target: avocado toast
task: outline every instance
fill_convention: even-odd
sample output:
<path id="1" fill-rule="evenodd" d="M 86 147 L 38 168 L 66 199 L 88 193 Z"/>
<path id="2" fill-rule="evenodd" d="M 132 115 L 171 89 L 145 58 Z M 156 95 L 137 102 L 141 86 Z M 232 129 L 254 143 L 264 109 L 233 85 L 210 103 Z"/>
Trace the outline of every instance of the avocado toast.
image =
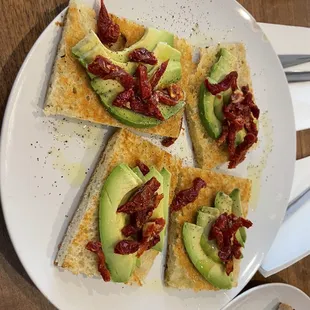
<path id="1" fill-rule="evenodd" d="M 91 242 L 101 242 L 106 264 L 109 271 L 111 280 L 117 282 L 135 283 L 142 285 L 144 279 L 152 265 L 156 256 L 162 249 L 166 227 L 160 233 L 158 243 L 151 249 L 145 251 L 138 260 L 133 254 L 120 255 L 116 253 L 116 245 L 122 240 L 133 244 L 134 238 L 124 236 L 128 234 L 122 230 L 128 224 L 128 216 L 133 216 L 122 212 L 118 207 L 134 200 L 133 190 L 139 190 L 154 177 L 161 183 L 155 196 L 162 199 L 152 212 L 152 217 L 146 220 L 148 225 L 159 219 L 167 221 L 168 213 L 168 206 L 172 199 L 177 181 L 177 177 L 180 166 L 180 162 L 172 156 L 149 142 L 125 130 L 118 130 L 109 141 L 100 159 L 89 183 L 85 190 L 76 212 L 68 228 L 55 260 L 56 265 L 77 274 L 84 274 L 90 277 L 100 275 L 98 268 L 98 258 L 96 254 L 91 252 Z M 149 167 L 149 172 L 144 170 Z M 138 153 L 137 150 L 144 150 Z"/>
<path id="2" fill-rule="evenodd" d="M 188 78 L 194 67 L 192 60 L 192 48 L 183 40 L 163 30 L 148 28 L 125 19 L 112 15 L 108 15 L 109 22 L 118 27 L 121 34 L 119 38 L 125 38 L 126 44 L 121 51 L 113 51 L 120 40 L 112 46 L 102 44 L 97 33 L 97 21 L 95 11 L 83 5 L 71 0 L 69 5 L 62 37 L 56 57 L 49 88 L 47 94 L 44 112 L 48 115 L 61 115 L 90 121 L 110 126 L 117 127 L 135 128 L 140 131 L 168 137 L 178 137 L 180 130 L 188 83 Z M 152 90 L 153 94 L 151 99 L 156 101 L 153 105 L 158 110 L 155 118 L 153 111 L 144 111 L 145 107 L 140 99 L 133 102 L 130 107 L 124 100 L 121 105 L 114 104 L 115 97 L 125 91 L 119 81 L 111 79 L 101 79 L 90 73 L 90 64 L 94 64 L 97 56 L 101 56 L 100 61 L 104 58 L 109 66 L 113 66 L 123 74 L 129 75 L 131 79 L 136 78 L 138 66 L 147 71 L 148 79 L 151 80 L 158 70 L 168 61 L 165 71 L 158 83 L 153 83 Z M 158 62 L 155 66 L 135 61 L 133 56 L 129 62 L 128 56 L 130 52 L 136 51 L 140 48 L 149 49 Z M 170 85 L 175 85 L 182 90 L 183 96 L 176 102 L 170 100 L 168 104 L 157 103 L 159 91 L 161 96 L 169 99 L 176 94 L 167 90 Z M 146 73 L 141 69 L 140 81 Z"/>
<path id="3" fill-rule="evenodd" d="M 189 131 L 193 145 L 195 156 L 198 166 L 204 169 L 210 169 L 229 161 L 229 168 L 234 168 L 245 159 L 246 153 L 253 144 L 257 142 L 257 121 L 259 114 L 259 110 L 255 104 L 252 92 L 252 86 L 249 67 L 246 60 L 246 53 L 245 46 L 239 42 L 234 44 L 220 44 L 216 46 L 211 46 L 201 50 L 201 54 L 200 61 L 195 72 L 190 78 L 190 90 L 187 95 L 186 116 L 189 127 Z M 211 90 L 216 91 L 212 95 Z M 221 91 L 222 87 L 226 91 Z"/>
<path id="4" fill-rule="evenodd" d="M 230 262 L 233 262 L 232 270 L 227 270 L 229 264 L 224 264 L 219 257 L 217 246 L 213 240 L 210 240 L 210 231 L 215 223 L 223 216 L 231 216 L 232 212 L 237 216 L 242 216 L 246 217 L 251 188 L 251 184 L 250 180 L 220 174 L 206 170 L 194 168 L 182 168 L 179 175 L 179 180 L 175 192 L 181 193 L 190 189 L 197 180 L 205 183 L 197 193 L 196 198 L 192 202 L 187 204 L 180 209 L 173 210 L 175 203 L 175 198 L 171 204 L 172 212 L 170 218 L 170 222 L 168 238 L 168 251 L 167 264 L 165 278 L 166 285 L 172 287 L 180 289 L 192 289 L 196 291 L 205 290 L 229 289 L 237 285 L 239 264 L 239 260 L 230 258 Z M 246 239 L 246 235 L 241 236 L 241 230 L 237 230 L 236 237 L 239 243 L 242 238 Z M 227 196 L 231 193 L 231 197 Z"/>

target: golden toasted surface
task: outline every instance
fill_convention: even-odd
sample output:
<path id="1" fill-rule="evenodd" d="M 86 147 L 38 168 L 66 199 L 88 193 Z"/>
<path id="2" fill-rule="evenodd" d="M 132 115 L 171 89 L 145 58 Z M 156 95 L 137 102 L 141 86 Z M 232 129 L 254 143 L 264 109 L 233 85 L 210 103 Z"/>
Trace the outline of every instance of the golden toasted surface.
<path id="1" fill-rule="evenodd" d="M 249 85 L 251 87 L 252 83 L 251 82 L 250 71 L 246 61 L 246 53 L 244 45 L 240 43 L 236 44 L 223 44 L 207 48 L 201 50 L 201 58 L 196 71 L 190 78 L 190 90 L 187 97 L 186 116 L 188 122 L 190 134 L 194 149 L 195 157 L 199 167 L 206 169 L 210 169 L 228 161 L 228 153 L 225 147 L 218 147 L 216 141 L 209 136 L 201 122 L 199 114 L 198 104 L 199 92 L 199 88 L 209 73 L 211 68 L 218 58 L 216 56 L 222 46 L 226 48 L 238 59 L 234 70 L 238 71 L 238 82 L 239 86 Z"/>
<path id="2" fill-rule="evenodd" d="M 84 274 L 88 276 L 95 276 L 99 275 L 97 268 L 97 260 L 96 255 L 85 249 L 85 245 L 92 240 L 99 240 L 98 214 L 101 189 L 107 177 L 115 166 L 121 163 L 125 163 L 134 168 L 138 159 L 150 167 L 154 166 L 160 171 L 164 166 L 172 173 L 170 193 L 170 201 L 172 199 L 177 182 L 177 176 L 181 165 L 180 161 L 156 146 L 126 130 L 118 130 L 109 141 L 103 154 L 96 168 L 80 202 L 77 210 L 70 224 L 55 261 L 55 264 L 71 271 L 76 274 Z M 141 267 L 137 268 L 132 277 L 130 283 L 135 282 L 141 285 L 144 278 L 150 269 L 157 254 L 157 251 L 151 250 L 143 255 Z"/>
<path id="3" fill-rule="evenodd" d="M 247 214 L 251 188 L 251 183 L 249 180 L 226 175 L 219 174 L 211 171 L 194 168 L 182 168 L 180 172 L 178 184 L 175 191 L 177 193 L 180 191 L 191 187 L 195 178 L 200 177 L 207 183 L 207 187 L 201 190 L 198 197 L 193 203 L 189 204 L 179 211 L 172 214 L 170 219 L 167 265 L 165 276 L 166 285 L 180 289 L 188 288 L 196 291 L 205 290 L 217 290 L 204 279 L 191 262 L 184 247 L 182 237 L 182 229 L 184 222 L 188 222 L 195 223 L 197 211 L 201 206 L 205 205 L 210 206 L 214 205 L 215 196 L 218 191 L 222 191 L 229 194 L 235 188 L 241 189 L 241 197 L 244 214 Z M 239 266 L 238 262 L 235 262 L 234 281 L 235 286 L 237 283 Z"/>
<path id="4" fill-rule="evenodd" d="M 104 108 L 96 94 L 91 88 L 86 71 L 72 55 L 71 50 L 90 30 L 96 30 L 96 16 L 95 11 L 71 0 L 67 14 L 65 25 L 54 65 L 46 100 L 44 111 L 47 115 L 62 115 L 103 124 L 116 127 L 130 128 L 113 118 Z M 144 132 L 163 136 L 178 137 L 180 131 L 182 118 L 184 110 L 181 111 L 166 121 L 155 127 L 147 129 L 135 129 Z M 145 28 L 142 26 L 122 18 L 111 15 L 114 21 L 120 25 L 121 32 L 125 36 L 127 41 L 126 46 L 131 45 L 140 39 L 144 34 Z M 183 83 L 191 72 L 188 71 L 192 63 L 190 46 L 175 38 L 175 43 L 176 47 L 182 54 L 181 63 L 184 67 L 183 78 L 180 84 L 183 88 Z"/>

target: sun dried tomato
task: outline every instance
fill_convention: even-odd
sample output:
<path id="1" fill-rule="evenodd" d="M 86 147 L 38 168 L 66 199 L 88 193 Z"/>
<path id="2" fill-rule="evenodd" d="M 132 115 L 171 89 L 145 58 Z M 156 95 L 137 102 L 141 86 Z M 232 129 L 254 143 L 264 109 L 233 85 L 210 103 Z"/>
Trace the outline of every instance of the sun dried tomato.
<path id="1" fill-rule="evenodd" d="M 166 137 L 161 141 L 161 144 L 166 147 L 168 147 L 174 144 L 177 139 L 178 138 Z"/>
<path id="2" fill-rule="evenodd" d="M 131 236 L 137 233 L 138 229 L 134 226 L 130 224 L 129 224 L 125 226 L 124 226 L 121 231 L 124 236 L 127 237 Z"/>
<path id="3" fill-rule="evenodd" d="M 133 89 L 128 89 L 118 94 L 116 98 L 114 99 L 113 104 L 114 106 L 121 107 L 126 107 L 130 106 L 130 101 L 133 96 L 134 96 L 134 92 Z"/>
<path id="4" fill-rule="evenodd" d="M 233 267 L 234 269 L 233 263 L 233 259 L 232 259 L 228 261 L 227 261 L 225 265 L 226 273 L 228 276 L 232 271 L 233 273 Z"/>
<path id="5" fill-rule="evenodd" d="M 93 62 L 88 65 L 87 70 L 91 73 L 105 80 L 110 79 L 116 80 L 127 90 L 133 87 L 134 85 L 134 80 L 132 76 L 123 69 L 120 67 L 114 64 L 108 59 L 102 56 L 98 55 L 97 55 L 94 60 Z"/>
<path id="6" fill-rule="evenodd" d="M 147 209 L 141 211 L 135 212 L 135 213 L 131 215 L 131 221 L 132 225 L 138 229 L 141 229 L 146 222 L 150 219 L 153 214 L 153 212 L 158 206 L 160 202 L 163 198 L 163 194 L 158 195 L 157 193 L 149 200 Z"/>
<path id="7" fill-rule="evenodd" d="M 155 71 L 150 80 L 151 85 L 153 89 L 156 87 L 159 81 L 165 72 L 168 65 L 169 60 L 163 62 L 156 71 Z"/>
<path id="8" fill-rule="evenodd" d="M 228 104 L 223 107 L 224 120 L 222 126 L 222 131 L 221 135 L 217 141 L 218 145 L 222 145 L 225 141 L 227 143 L 229 158 L 229 169 L 234 168 L 245 159 L 247 152 L 253 144 L 257 142 L 258 130 L 254 118 L 258 119 L 260 113 L 259 109 L 254 102 L 252 93 L 251 93 L 248 85 L 242 87 L 241 90 L 237 89 L 233 90 Z M 218 87 L 218 89 L 225 89 L 220 84 L 224 82 L 226 88 L 231 83 L 232 79 L 236 79 L 234 83 L 237 85 L 236 73 L 232 72 L 224 78 L 222 82 L 218 84 L 213 85 L 209 83 L 209 87 Z M 245 129 L 247 137 L 240 145 L 236 147 L 236 136 L 239 131 Z M 207 80 L 206 84 L 208 84 Z"/>
<path id="9" fill-rule="evenodd" d="M 130 200 L 124 204 L 120 206 L 117 210 L 118 213 L 121 212 L 125 213 L 130 214 L 147 209 L 149 205 L 150 199 L 154 197 L 156 192 L 159 188 L 160 186 L 160 182 L 154 177 L 153 177 L 135 192 Z"/>
<path id="10" fill-rule="evenodd" d="M 142 241 L 139 249 L 137 255 L 137 257 L 139 257 L 147 250 L 151 248 L 157 244 L 160 240 L 160 235 L 159 237 L 160 232 L 164 229 L 165 225 L 165 220 L 162 218 L 158 218 L 154 220 L 145 224 L 143 228 L 142 237 Z"/>
<path id="11" fill-rule="evenodd" d="M 157 107 L 158 103 L 158 102 L 156 97 L 154 93 L 151 97 L 146 100 L 146 102 L 143 102 L 141 98 L 135 95 L 132 99 L 131 97 L 130 106 L 131 110 L 137 113 L 142 114 L 146 116 L 153 117 L 160 120 L 164 120 L 164 118 L 159 108 Z"/>
<path id="12" fill-rule="evenodd" d="M 100 40 L 103 44 L 108 44 L 115 43 L 118 39 L 120 35 L 120 29 L 119 25 L 114 23 L 110 17 L 106 8 L 104 4 L 103 0 L 101 0 L 101 7 L 99 13 L 97 24 L 98 32 L 98 36 Z"/>
<path id="13" fill-rule="evenodd" d="M 111 279 L 110 273 L 105 264 L 105 257 L 102 248 L 101 242 L 97 241 L 91 241 L 87 243 L 86 248 L 88 250 L 96 254 L 97 254 L 98 260 L 98 270 L 100 273 L 102 277 L 105 282 L 109 282 Z"/>
<path id="14" fill-rule="evenodd" d="M 140 246 L 139 242 L 138 242 L 134 240 L 121 240 L 121 241 L 117 243 L 114 249 L 114 253 L 122 255 L 125 255 L 132 254 L 138 251 Z"/>
<path id="15" fill-rule="evenodd" d="M 225 142 L 228 136 L 229 130 L 229 128 L 227 120 L 224 119 L 222 126 L 222 131 L 221 135 L 217 140 L 217 144 L 220 146 Z"/>
<path id="16" fill-rule="evenodd" d="M 137 160 L 137 165 L 144 176 L 148 173 L 149 173 L 150 170 L 148 166 L 141 161 L 139 160 Z"/>
<path id="17" fill-rule="evenodd" d="M 230 159 L 230 160 L 228 168 L 230 169 L 234 168 L 245 159 L 247 151 L 251 148 L 253 144 L 257 142 L 257 136 L 256 136 L 252 133 L 248 133 L 245 137 L 243 141 L 237 146 L 233 155 Z"/>
<path id="18" fill-rule="evenodd" d="M 253 95 L 249 91 L 245 93 L 244 102 L 244 104 L 249 106 L 252 113 L 255 118 L 258 119 L 260 114 L 260 111 L 256 104 L 253 101 Z"/>
<path id="19" fill-rule="evenodd" d="M 171 84 L 167 87 L 167 91 L 168 91 L 170 97 L 176 101 L 179 101 L 184 99 L 184 93 L 180 86 L 177 84 L 173 84 L 175 83 Z"/>
<path id="20" fill-rule="evenodd" d="M 131 213 L 131 222 L 134 227 L 138 230 L 142 229 L 143 225 L 150 219 L 153 213 L 154 208 L 147 208 L 147 209 L 133 213 L 132 215 Z"/>
<path id="21" fill-rule="evenodd" d="M 193 186 L 191 188 L 183 190 L 176 194 L 174 198 L 170 207 L 170 211 L 173 212 L 181 210 L 183 207 L 190 203 L 194 202 L 197 198 L 201 189 L 206 187 L 206 182 L 200 178 L 195 178 L 193 182 Z"/>
<path id="22" fill-rule="evenodd" d="M 205 86 L 210 93 L 215 96 L 221 92 L 228 90 L 230 88 L 232 88 L 233 91 L 237 89 L 237 83 L 238 73 L 235 71 L 233 71 L 227 75 L 222 81 L 216 84 L 211 84 L 207 78 L 205 81 Z"/>
<path id="23" fill-rule="evenodd" d="M 167 94 L 161 91 L 156 91 L 156 93 L 158 97 L 159 102 L 169 106 L 175 106 L 178 102 L 177 100 L 173 99 Z"/>
<path id="24" fill-rule="evenodd" d="M 157 60 L 154 54 L 146 49 L 147 48 L 138 48 L 134 50 L 128 56 L 130 61 L 136 62 L 140 62 L 146 64 L 152 65 L 156 65 L 157 64 Z"/>
<path id="25" fill-rule="evenodd" d="M 150 83 L 148 79 L 147 70 L 146 66 L 139 64 L 137 68 L 136 73 L 138 84 L 139 91 L 141 99 L 145 100 L 146 99 L 150 98 L 152 94 L 152 88 Z"/>
<path id="26" fill-rule="evenodd" d="M 159 108 L 158 107 L 158 98 L 156 93 L 153 93 L 151 97 L 146 100 L 147 105 L 148 109 L 146 116 L 147 115 L 153 117 L 162 121 L 165 120 Z"/>
<path id="27" fill-rule="evenodd" d="M 242 227 L 250 228 L 252 226 L 252 222 L 248 220 L 241 217 L 238 217 L 233 214 L 222 213 L 216 220 L 213 224 L 210 230 L 209 237 L 208 235 L 209 240 L 215 240 L 217 245 L 219 249 L 218 255 L 225 265 L 227 276 L 233 271 L 233 258 L 240 259 L 241 255 L 241 247 L 240 243 L 236 240 L 236 232 Z"/>
<path id="28" fill-rule="evenodd" d="M 248 93 L 250 89 L 249 90 L 249 85 L 245 85 L 247 86 L 243 86 L 242 85 L 241 90 L 245 96 L 247 93 Z"/>

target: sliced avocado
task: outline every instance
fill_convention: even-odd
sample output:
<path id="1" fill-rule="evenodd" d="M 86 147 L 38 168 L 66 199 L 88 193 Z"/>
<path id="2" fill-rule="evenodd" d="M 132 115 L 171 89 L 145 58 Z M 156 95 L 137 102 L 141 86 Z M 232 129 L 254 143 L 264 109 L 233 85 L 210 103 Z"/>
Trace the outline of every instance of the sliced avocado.
<path id="1" fill-rule="evenodd" d="M 240 189 L 236 188 L 231 192 L 229 196 L 230 196 L 233 202 L 232 209 L 233 214 L 234 214 L 239 217 L 243 217 L 244 216 L 242 208 L 240 192 Z M 245 227 L 241 227 L 239 230 L 241 236 L 243 241 L 243 243 L 245 243 L 247 238 L 247 235 Z"/>
<path id="2" fill-rule="evenodd" d="M 136 266 L 138 269 L 141 265 L 141 258 L 139 257 L 140 258 L 136 258 Z"/>
<path id="3" fill-rule="evenodd" d="M 215 115 L 219 121 L 223 122 L 224 118 L 223 110 L 224 100 L 224 99 L 222 94 L 219 94 L 215 96 L 214 103 L 214 111 Z"/>
<path id="4" fill-rule="evenodd" d="M 217 218 L 218 216 L 219 218 L 220 213 L 219 209 L 213 207 L 203 206 L 202 206 L 199 211 L 209 214 Z"/>
<path id="5" fill-rule="evenodd" d="M 169 221 L 169 206 L 170 188 L 171 178 L 171 174 L 166 168 L 162 168 L 162 169 L 160 172 L 163 178 L 163 192 L 164 196 L 163 200 L 164 212 L 164 218 L 166 222 L 164 233 L 165 234 L 167 226 L 167 224 Z"/>
<path id="6" fill-rule="evenodd" d="M 203 82 L 200 89 L 199 104 L 199 112 L 202 123 L 207 131 L 210 137 L 217 140 L 220 136 L 222 131 L 222 122 L 224 118 L 222 110 L 223 109 L 223 105 L 228 99 L 230 95 L 229 91 L 213 96 L 205 87 Z M 221 47 L 219 54 L 219 59 L 212 67 L 208 78 L 210 83 L 215 84 L 219 82 L 228 74 L 236 69 L 237 60 L 235 56 L 230 53 L 227 49 Z"/>
<path id="7" fill-rule="evenodd" d="M 237 132 L 235 141 L 235 145 L 237 146 L 241 143 L 243 142 L 244 138 L 245 137 L 247 133 L 245 129 L 244 128 L 242 129 L 241 130 Z"/>
<path id="8" fill-rule="evenodd" d="M 156 89 L 160 88 L 164 88 L 167 86 L 171 84 L 176 83 L 181 80 L 182 75 L 182 71 L 181 64 L 179 61 L 169 61 L 167 68 L 163 75 L 159 81 L 156 87 Z"/>
<path id="9" fill-rule="evenodd" d="M 157 192 L 159 195 L 164 193 L 163 178 L 162 174 L 154 167 L 151 167 L 149 173 L 145 175 L 145 182 L 149 181 L 152 177 L 155 177 L 160 184 L 161 184 Z M 162 218 L 166 219 L 165 218 L 164 201 L 164 199 L 162 199 L 157 207 L 153 212 L 151 219 Z M 161 252 L 163 250 L 164 240 L 164 230 L 162 230 L 160 234 L 160 240 L 153 248 L 153 249 Z"/>
<path id="10" fill-rule="evenodd" d="M 176 61 L 180 62 L 181 58 L 181 52 L 170 45 L 166 43 L 162 42 L 159 42 L 156 46 L 153 52 L 159 63 L 161 63 L 169 59 L 171 61 Z"/>
<path id="11" fill-rule="evenodd" d="M 103 105 L 111 115 L 121 122 L 129 126 L 140 128 L 144 128 L 153 127 L 158 125 L 162 122 L 157 119 L 139 114 L 127 109 L 117 107 L 112 105 L 113 102 L 117 95 L 125 89 L 117 81 L 113 80 L 103 80 L 99 78 L 94 78 L 91 82 L 92 87 L 99 96 Z"/>
<path id="12" fill-rule="evenodd" d="M 215 199 L 215 208 L 219 209 L 220 213 L 225 213 L 225 212 L 229 214 L 233 213 L 232 206 L 233 208 L 233 201 L 231 197 L 220 191 L 220 192 L 217 193 Z M 239 243 L 240 243 L 242 247 L 244 247 L 244 243 L 239 230 L 238 230 L 236 234 L 236 238 Z"/>
<path id="13" fill-rule="evenodd" d="M 225 48 L 221 48 L 219 54 L 219 59 L 212 67 L 210 71 L 210 77 L 218 83 L 219 82 L 223 80 L 226 76 L 228 74 L 231 72 L 236 70 L 237 64 L 237 58 L 232 54 Z"/>
<path id="14" fill-rule="evenodd" d="M 114 282 L 127 282 L 129 279 L 136 265 L 136 258 L 134 254 L 128 255 L 120 255 L 114 253 L 114 248 L 117 243 L 123 239 L 121 231 L 125 224 L 127 216 L 122 213 L 116 213 L 117 209 L 126 195 L 143 183 L 141 179 L 130 169 L 128 165 L 120 164 L 114 168 L 106 180 L 104 184 L 101 192 L 99 212 L 99 224 L 100 238 L 107 266 L 111 274 L 111 277 Z"/>
<path id="15" fill-rule="evenodd" d="M 218 139 L 221 135 L 222 131 L 222 124 L 220 120 L 216 117 L 214 110 L 214 104 L 215 96 L 213 96 L 210 92 L 209 93 L 205 87 L 204 83 L 202 83 L 200 88 L 199 95 L 199 101 L 198 105 L 199 109 L 199 113 L 201 121 L 207 132 L 210 137 L 214 139 Z"/>
<path id="16" fill-rule="evenodd" d="M 204 229 L 194 224 L 185 222 L 183 226 L 182 233 L 183 240 L 186 251 L 191 261 L 201 275 L 210 283 L 214 286 L 220 289 L 232 289 L 232 281 L 230 276 L 227 276 L 223 265 L 215 262 L 205 254 L 201 247 L 200 242 Z"/>
<path id="17" fill-rule="evenodd" d="M 144 182 L 145 182 L 145 178 L 140 169 L 137 165 L 136 167 L 132 168 L 132 171 Z"/>
<path id="18" fill-rule="evenodd" d="M 208 226 L 212 226 L 209 224 L 212 224 L 216 218 L 216 217 L 204 212 L 200 211 L 198 211 L 196 223 L 198 226 L 206 228 L 205 227 L 211 228 Z"/>
<path id="19" fill-rule="evenodd" d="M 212 226 L 217 217 L 210 214 L 199 211 L 197 217 L 197 222 L 196 220 L 197 225 L 204 228 L 204 233 L 202 234 L 200 244 L 203 250 L 207 256 L 211 258 L 214 262 L 221 263 L 221 261 L 218 255 L 218 249 L 216 244 L 214 240 L 208 240 L 209 233 Z"/>
<path id="20" fill-rule="evenodd" d="M 159 42 L 165 42 L 170 45 L 173 46 L 174 39 L 174 35 L 171 33 L 153 28 L 147 28 L 143 36 L 139 41 L 127 48 L 121 51 L 113 51 L 104 46 L 100 41 L 96 34 L 92 31 L 83 39 L 75 46 L 74 46 L 72 50 L 75 55 L 80 53 L 76 51 L 81 51 L 84 53 L 84 49 L 89 49 L 95 46 L 93 42 L 95 36 L 102 46 L 101 52 L 109 59 L 120 63 L 124 63 L 128 62 L 128 57 L 129 53 L 135 49 L 143 47 L 149 50 L 149 51 L 153 51 L 156 46 Z"/>
<path id="21" fill-rule="evenodd" d="M 205 254 L 210 258 L 216 263 L 220 263 L 221 264 L 222 262 L 218 255 L 218 248 L 214 240 L 208 240 L 208 237 L 205 233 L 201 235 L 200 245 Z"/>
<path id="22" fill-rule="evenodd" d="M 181 110 L 182 110 L 186 103 L 185 101 L 180 101 L 179 103 L 174 106 L 170 106 L 162 104 L 158 104 L 158 106 L 162 114 L 165 119 L 166 120 L 170 118 L 176 114 Z"/>
<path id="23" fill-rule="evenodd" d="M 231 198 L 223 192 L 219 191 L 216 195 L 215 200 L 215 208 L 217 208 L 220 212 L 221 213 L 225 213 L 231 214 L 232 212 L 232 206 L 233 202 Z"/>
<path id="24" fill-rule="evenodd" d="M 82 65 L 85 67 L 94 60 L 97 55 L 100 55 L 109 59 L 113 63 L 118 66 L 122 68 L 129 73 L 134 74 L 138 65 L 138 64 L 133 62 L 129 62 L 123 63 L 124 62 L 119 62 L 110 58 L 110 54 L 116 52 L 111 51 L 104 46 L 99 39 L 95 33 L 92 31 L 72 48 L 72 52 L 74 56 L 78 58 Z M 90 75 L 91 79 L 95 75 Z"/>
<path id="25" fill-rule="evenodd" d="M 148 128 L 153 127 L 158 125 L 162 122 L 155 118 L 146 116 L 132 111 L 127 109 L 117 107 L 112 105 L 113 102 L 117 95 L 125 89 L 115 80 L 103 80 L 99 78 L 94 78 L 91 82 L 92 87 L 99 96 L 103 105 L 111 115 L 121 122 L 129 126 L 139 128 Z M 169 106 L 160 104 L 158 106 L 164 118 L 168 119 L 180 111 L 184 106 L 186 102 L 180 101 L 177 105 L 173 106 Z"/>
<path id="26" fill-rule="evenodd" d="M 168 85 L 174 83 L 176 83 L 181 79 L 182 73 L 181 63 L 178 61 L 169 61 L 166 69 L 163 75 L 160 79 L 156 87 L 156 89 L 163 88 Z M 149 73 L 149 77 L 151 77 L 154 73 L 157 70 L 158 66 L 155 66 Z"/>

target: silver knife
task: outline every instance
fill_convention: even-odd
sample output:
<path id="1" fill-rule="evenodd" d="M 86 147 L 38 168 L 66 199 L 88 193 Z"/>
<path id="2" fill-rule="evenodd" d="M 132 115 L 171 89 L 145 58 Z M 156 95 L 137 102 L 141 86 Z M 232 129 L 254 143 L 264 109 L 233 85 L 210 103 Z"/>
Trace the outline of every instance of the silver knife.
<path id="1" fill-rule="evenodd" d="M 278 55 L 282 64 L 283 68 L 286 68 L 301 64 L 303 63 L 310 62 L 310 55 L 294 54 L 296 55 Z"/>
<path id="2" fill-rule="evenodd" d="M 299 72 L 297 71 L 287 71 L 285 72 L 287 80 L 290 83 L 297 82 L 301 82 L 310 81 L 310 71 Z"/>

